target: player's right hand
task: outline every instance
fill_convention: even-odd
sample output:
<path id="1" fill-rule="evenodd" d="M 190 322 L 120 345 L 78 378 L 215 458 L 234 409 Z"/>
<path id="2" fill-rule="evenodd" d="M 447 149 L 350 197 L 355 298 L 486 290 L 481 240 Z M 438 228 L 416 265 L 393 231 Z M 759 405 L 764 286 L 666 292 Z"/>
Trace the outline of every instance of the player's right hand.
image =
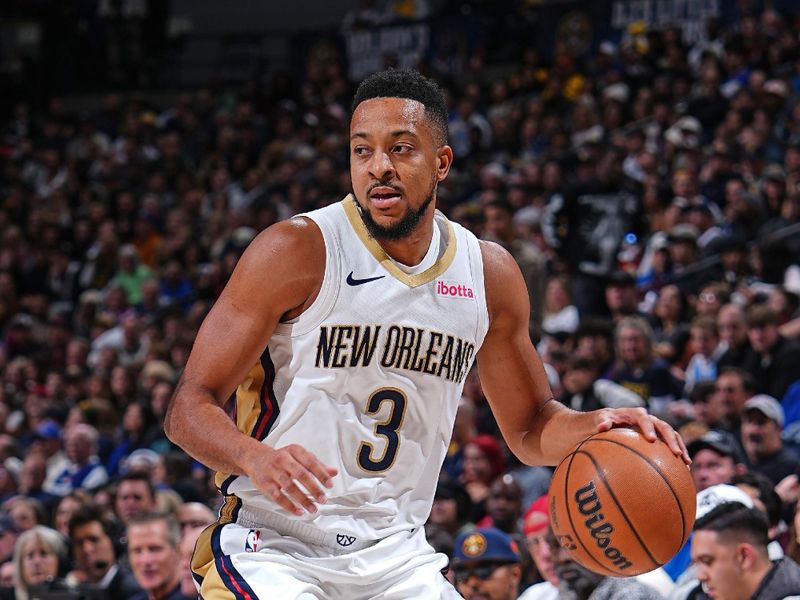
<path id="1" fill-rule="evenodd" d="M 299 445 L 293 444 L 278 449 L 262 446 L 263 450 L 246 473 L 255 486 L 284 509 L 298 516 L 304 515 L 304 510 L 310 513 L 317 512 L 316 504 L 326 502 L 326 495 L 323 487 L 332 488 L 332 477 L 338 473 L 337 469 L 325 465 L 319 461 L 315 455 Z"/>

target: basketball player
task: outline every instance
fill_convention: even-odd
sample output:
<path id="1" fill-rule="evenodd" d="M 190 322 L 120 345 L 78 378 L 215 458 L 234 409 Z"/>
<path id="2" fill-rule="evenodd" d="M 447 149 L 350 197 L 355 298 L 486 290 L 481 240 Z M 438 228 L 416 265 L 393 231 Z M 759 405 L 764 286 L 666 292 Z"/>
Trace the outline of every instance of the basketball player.
<path id="1" fill-rule="evenodd" d="M 509 448 L 526 464 L 556 464 L 576 443 L 596 432 L 616 426 L 637 426 L 651 441 L 661 434 L 675 454 L 689 459 L 677 433 L 639 408 L 577 413 L 553 401 L 541 362 L 528 338 L 528 294 L 514 259 L 497 245 L 482 242 L 435 210 L 437 185 L 447 177 L 454 155 L 446 140 L 447 112 L 442 93 L 433 82 L 410 70 L 391 70 L 368 77 L 357 90 L 350 127 L 352 195 L 328 207 L 275 224 L 251 242 L 200 331 L 164 423 L 169 438 L 217 472 L 217 483 L 226 500 L 219 521 L 200 535 L 192 564 L 204 598 L 298 598 L 397 599 L 459 598 L 440 572 L 448 561 L 425 542 L 423 526 L 429 514 L 465 377 L 476 356 L 482 384 Z M 238 385 L 233 421 L 223 407 Z"/>

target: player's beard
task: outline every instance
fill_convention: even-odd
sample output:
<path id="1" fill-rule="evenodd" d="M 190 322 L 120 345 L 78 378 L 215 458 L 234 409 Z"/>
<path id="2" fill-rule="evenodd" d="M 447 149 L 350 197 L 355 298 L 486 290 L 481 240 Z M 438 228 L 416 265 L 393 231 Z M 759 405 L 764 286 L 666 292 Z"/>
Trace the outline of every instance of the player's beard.
<path id="1" fill-rule="evenodd" d="M 361 217 L 368 232 L 371 237 L 379 241 L 395 241 L 403 239 L 412 234 L 416 228 L 430 205 L 433 201 L 436 189 L 436 180 L 432 184 L 431 189 L 425 201 L 416 209 L 409 206 L 399 222 L 389 226 L 383 226 L 376 222 L 367 208 L 362 207 L 360 211 Z"/>

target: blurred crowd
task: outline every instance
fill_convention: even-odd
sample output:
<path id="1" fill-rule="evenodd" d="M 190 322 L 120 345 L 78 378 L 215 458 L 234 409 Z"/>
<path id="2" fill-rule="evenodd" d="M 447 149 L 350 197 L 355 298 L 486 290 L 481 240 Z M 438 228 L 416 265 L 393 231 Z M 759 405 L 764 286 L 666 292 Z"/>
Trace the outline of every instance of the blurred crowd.
<path id="1" fill-rule="evenodd" d="M 800 18 L 766 10 L 744 15 L 731 30 L 710 19 L 706 41 L 687 47 L 678 28 L 631 25 L 618 43 L 604 42 L 591 54 L 576 58 L 559 42 L 547 59 L 528 47 L 512 68 L 496 76 L 440 74 L 431 63 L 418 67 L 441 82 L 450 106 L 449 136 L 456 158 L 449 178 L 438 187 L 439 209 L 480 236 L 505 245 L 520 265 L 532 297 L 530 332 L 542 356 L 555 397 L 574 410 L 639 405 L 677 426 L 690 449 L 697 491 L 715 490 L 693 540 L 712 538 L 719 522 L 740 522 L 761 561 L 752 564 L 781 571 L 769 581 L 800 582 L 791 560 L 800 558 L 800 536 L 794 518 L 800 487 L 800 231 Z M 353 85 L 336 53 L 310 55 L 304 74 L 277 74 L 268 86 L 186 92 L 164 107 L 133 96 L 108 93 L 97 110 L 68 111 L 63 98 L 53 97 L 41 112 L 21 102 L 0 129 L 0 581 L 9 597 L 106 597 L 179 598 L 195 594 L 187 562 L 196 540 L 222 503 L 210 472 L 171 444 L 162 431 L 164 414 L 201 322 L 254 235 L 278 220 L 337 201 L 350 192 L 347 130 Z M 449 575 L 466 598 L 554 598 L 559 592 L 583 597 L 701 597 L 719 584 L 688 547 L 663 568 L 640 580 L 613 580 L 582 572 L 550 538 L 544 501 L 552 469 L 521 465 L 507 452 L 474 372 L 469 375 L 427 530 L 432 544 L 453 558 Z"/>

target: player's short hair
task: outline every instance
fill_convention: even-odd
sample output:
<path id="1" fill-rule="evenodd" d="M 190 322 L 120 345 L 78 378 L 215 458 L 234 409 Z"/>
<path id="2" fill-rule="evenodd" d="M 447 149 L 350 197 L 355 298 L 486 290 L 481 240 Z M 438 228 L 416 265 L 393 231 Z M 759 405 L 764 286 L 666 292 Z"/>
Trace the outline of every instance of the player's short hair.
<path id="1" fill-rule="evenodd" d="M 359 104 L 367 100 L 375 98 L 401 98 L 414 100 L 421 103 L 425 108 L 425 112 L 433 127 L 436 144 L 443 145 L 447 143 L 447 126 L 448 120 L 446 104 L 442 90 L 435 81 L 424 76 L 414 69 L 389 69 L 374 73 L 363 80 L 356 90 L 351 109 L 353 113 Z"/>
<path id="2" fill-rule="evenodd" d="M 765 549 L 769 541 L 767 516 L 761 511 L 754 508 L 749 508 L 738 502 L 724 502 L 696 521 L 694 531 L 714 531 L 725 541 L 746 542 Z"/>

